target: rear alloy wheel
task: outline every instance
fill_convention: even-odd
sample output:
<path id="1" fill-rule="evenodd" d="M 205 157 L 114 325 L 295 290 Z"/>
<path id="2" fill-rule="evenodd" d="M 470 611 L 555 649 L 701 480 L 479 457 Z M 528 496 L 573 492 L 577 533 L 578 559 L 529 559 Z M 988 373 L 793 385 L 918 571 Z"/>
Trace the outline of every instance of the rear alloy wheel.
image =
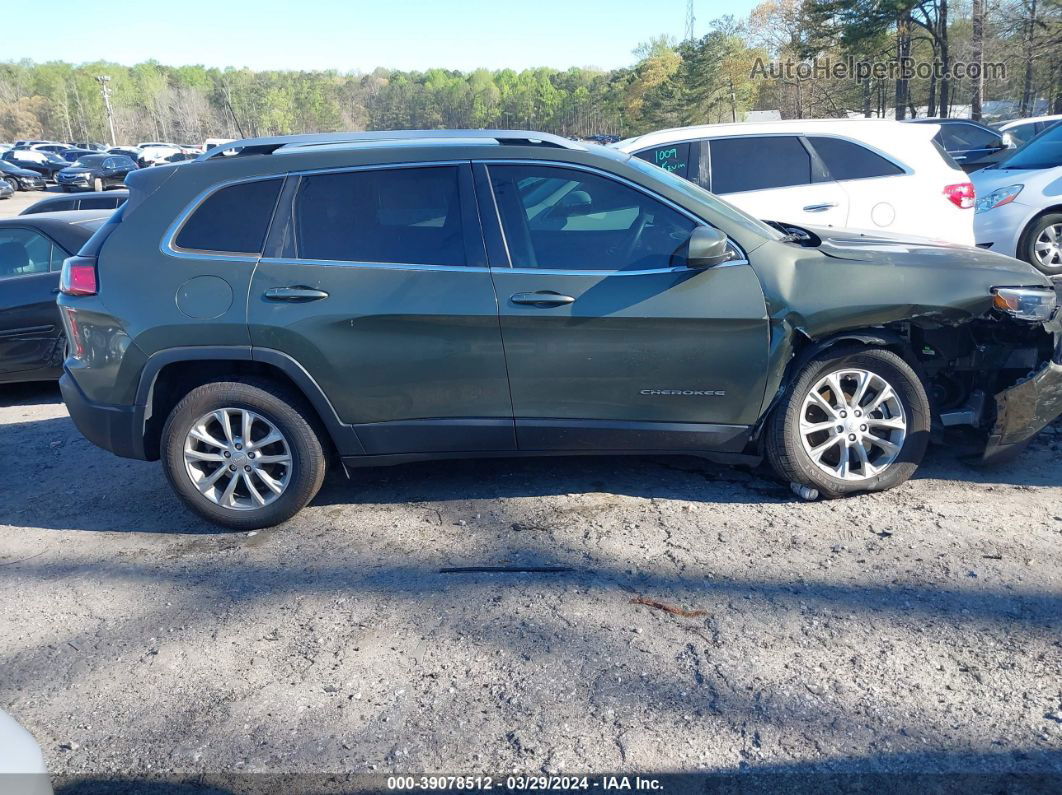
<path id="1" fill-rule="evenodd" d="M 270 383 L 217 382 L 201 386 L 189 393 L 172 411 L 162 432 L 162 459 L 168 480 L 187 506 L 210 521 L 239 531 L 279 525 L 303 508 L 319 490 L 327 467 L 321 443 L 309 420 L 309 412 L 300 397 Z"/>
<path id="2" fill-rule="evenodd" d="M 766 440 L 768 457 L 778 474 L 793 483 L 814 489 L 827 497 L 889 489 L 905 481 L 916 471 L 928 444 L 930 413 L 927 396 L 917 375 L 901 357 L 882 349 L 852 348 L 838 352 L 828 350 L 810 361 L 769 420 Z"/>

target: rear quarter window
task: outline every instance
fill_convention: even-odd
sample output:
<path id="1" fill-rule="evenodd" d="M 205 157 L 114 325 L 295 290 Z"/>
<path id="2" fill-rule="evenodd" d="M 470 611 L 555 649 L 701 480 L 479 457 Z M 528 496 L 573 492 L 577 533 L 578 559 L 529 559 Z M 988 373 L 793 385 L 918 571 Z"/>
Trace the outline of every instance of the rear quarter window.
<path id="1" fill-rule="evenodd" d="M 242 183 L 221 188 L 210 195 L 196 208 L 182 226 L 173 242 L 176 247 L 183 250 L 257 255 L 261 252 L 283 179 L 274 178 Z"/>
<path id="2" fill-rule="evenodd" d="M 865 147 L 854 142 L 836 138 L 810 135 L 808 139 L 824 163 L 833 180 L 851 180 L 903 174 L 904 170 L 899 166 Z"/>

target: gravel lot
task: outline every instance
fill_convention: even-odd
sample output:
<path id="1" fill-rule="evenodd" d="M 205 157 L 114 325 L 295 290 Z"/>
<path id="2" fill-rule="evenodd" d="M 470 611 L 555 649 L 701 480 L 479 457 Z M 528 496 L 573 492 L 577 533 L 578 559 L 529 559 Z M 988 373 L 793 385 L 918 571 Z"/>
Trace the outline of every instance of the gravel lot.
<path id="1" fill-rule="evenodd" d="M 972 470 L 943 448 L 933 449 L 917 480 L 889 494 L 803 504 L 761 473 L 721 467 L 690 458 L 590 458 L 426 464 L 332 476 L 312 506 L 284 527 L 251 535 L 221 533 L 188 515 L 170 494 L 157 465 L 114 458 L 81 439 L 51 385 L 21 385 L 0 390 L 0 702 L 39 739 L 52 773 L 105 780 L 112 776 L 254 771 L 272 772 L 743 771 L 749 772 L 1038 771 L 1062 778 L 1062 425 L 1048 430 L 1018 462 L 1000 471 Z M 474 566 L 564 567 L 552 573 L 442 573 L 443 568 Z M 631 601 L 640 597 L 701 614 L 682 616 Z"/>

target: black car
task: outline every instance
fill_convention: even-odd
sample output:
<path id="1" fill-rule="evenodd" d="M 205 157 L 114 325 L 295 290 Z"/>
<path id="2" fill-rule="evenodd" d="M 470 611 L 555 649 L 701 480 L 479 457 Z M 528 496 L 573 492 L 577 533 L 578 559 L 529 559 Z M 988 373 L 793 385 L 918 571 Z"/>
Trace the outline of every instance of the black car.
<path id="1" fill-rule="evenodd" d="M 75 190 L 87 190 L 102 191 L 112 187 L 122 187 L 127 174 L 138 167 L 128 156 L 97 153 L 81 157 L 74 163 L 57 174 L 57 183 L 64 192 Z"/>
<path id="2" fill-rule="evenodd" d="M 0 220 L 0 383 L 57 379 L 61 373 L 65 340 L 55 299 L 63 260 L 77 251 L 109 216 L 109 212 L 82 211 L 22 216 Z"/>
<path id="3" fill-rule="evenodd" d="M 46 185 L 45 179 L 39 172 L 22 167 L 14 163 L 0 159 L 0 177 L 11 183 L 16 190 L 46 190 Z"/>
<path id="4" fill-rule="evenodd" d="M 15 189 L 12 183 L 0 177 L 0 199 L 6 199 L 11 197 L 15 193 Z"/>
<path id="5" fill-rule="evenodd" d="M 20 216 L 51 212 L 74 210 L 112 210 L 123 204 L 128 198 L 128 190 L 110 190 L 103 192 L 90 192 L 71 195 L 54 195 L 44 198 L 21 211 Z"/>
<path id="6" fill-rule="evenodd" d="M 107 150 L 107 146 L 101 143 L 95 142 L 87 142 L 84 141 L 80 142 L 73 142 L 71 147 L 99 152 L 105 151 Z"/>
<path id="7" fill-rule="evenodd" d="M 907 120 L 910 123 L 937 124 L 941 127 L 934 139 L 967 174 L 996 163 L 1012 151 L 999 131 L 980 123 L 967 119 L 954 119 L 924 118 Z"/>
<path id="8" fill-rule="evenodd" d="M 46 179 L 55 179 L 56 173 L 70 165 L 70 163 L 54 153 L 34 150 L 12 149 L 0 155 L 0 160 L 6 161 L 22 168 L 34 171 Z M 33 151 L 33 156 L 29 156 L 29 151 Z"/>
<path id="9" fill-rule="evenodd" d="M 98 150 L 79 148 L 72 148 L 61 151 L 59 154 L 62 158 L 71 163 L 76 162 L 81 156 L 99 154 Z"/>

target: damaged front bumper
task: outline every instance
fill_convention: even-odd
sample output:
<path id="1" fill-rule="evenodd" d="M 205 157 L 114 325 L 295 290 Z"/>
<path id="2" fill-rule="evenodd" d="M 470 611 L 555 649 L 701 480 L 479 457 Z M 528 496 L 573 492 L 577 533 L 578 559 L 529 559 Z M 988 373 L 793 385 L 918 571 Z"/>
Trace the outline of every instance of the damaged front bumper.
<path id="1" fill-rule="evenodd" d="M 1062 414 L 1062 320 L 1061 313 L 1056 313 L 1055 319 L 1044 327 L 1054 332 L 1056 343 L 1053 358 L 1029 378 L 996 394 L 996 420 L 990 432 L 982 458 L 983 463 L 998 463 L 1006 460 L 1022 449 L 1031 438 Z"/>

